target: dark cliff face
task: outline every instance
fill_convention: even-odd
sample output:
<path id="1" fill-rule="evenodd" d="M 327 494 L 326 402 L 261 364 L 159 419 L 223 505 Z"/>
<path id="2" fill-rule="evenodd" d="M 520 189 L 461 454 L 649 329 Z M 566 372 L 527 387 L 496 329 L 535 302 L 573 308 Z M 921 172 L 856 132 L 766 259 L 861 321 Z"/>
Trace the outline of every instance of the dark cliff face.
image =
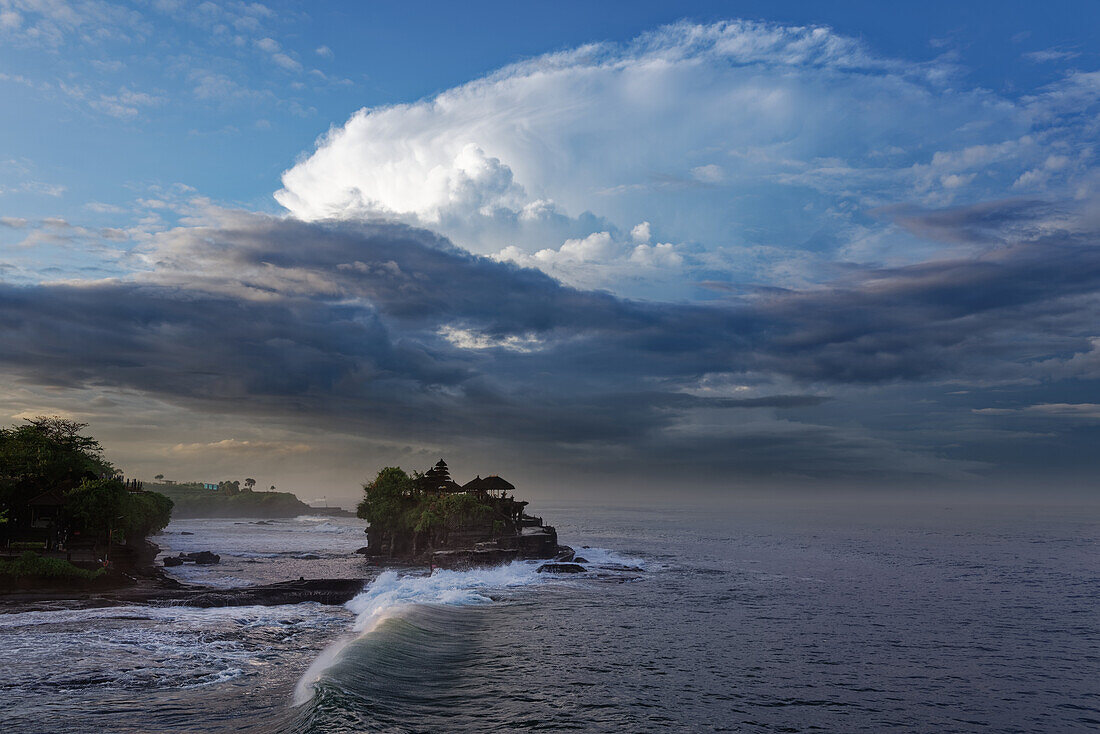
<path id="1" fill-rule="evenodd" d="M 366 555 L 378 558 L 386 558 L 404 561 L 430 559 L 433 553 L 442 552 L 498 551 L 510 555 L 508 559 L 501 556 L 502 561 L 517 558 L 549 558 L 554 556 L 558 548 L 556 530 L 551 526 L 541 525 L 541 519 L 525 518 L 528 522 L 524 526 L 502 528 L 500 524 L 482 519 L 458 524 L 440 539 L 429 540 L 424 534 L 412 530 L 390 531 L 380 528 L 371 527 L 366 530 L 368 539 Z"/>

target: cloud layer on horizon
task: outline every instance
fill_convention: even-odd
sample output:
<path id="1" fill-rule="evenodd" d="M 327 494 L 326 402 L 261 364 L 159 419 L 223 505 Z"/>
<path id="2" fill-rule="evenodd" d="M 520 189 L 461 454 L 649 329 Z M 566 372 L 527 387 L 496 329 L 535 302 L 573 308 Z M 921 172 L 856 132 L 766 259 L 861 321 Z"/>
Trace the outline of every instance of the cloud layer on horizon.
<path id="1" fill-rule="evenodd" d="M 475 255 L 430 232 L 395 224 L 314 224 L 235 211 L 217 211 L 207 225 L 179 228 L 157 235 L 142 253 L 146 269 L 131 279 L 0 288 L 0 320 L 5 346 L 0 368 L 24 381 L 59 388 L 112 387 L 205 411 L 273 418 L 313 427 L 328 425 L 379 440 L 444 443 L 454 447 L 496 446 L 521 456 L 552 454 L 601 472 L 630 467 L 659 473 L 702 463 L 707 473 L 769 478 L 959 477 L 997 467 L 949 448 L 991 415 L 973 402 L 983 394 L 1044 422 L 1070 415 L 1059 441 L 1080 428 L 1082 411 L 1021 410 L 1029 403 L 1074 405 L 1093 401 L 1049 398 L 1052 390 L 1089 390 L 1100 378 L 1096 328 L 1100 263 L 1095 232 L 1055 227 L 1067 213 L 1039 202 L 1005 201 L 999 205 L 899 213 L 904 225 L 971 242 L 1025 229 L 1043 234 L 1024 242 L 1004 241 L 984 255 L 891 268 L 863 268 L 822 288 L 766 291 L 711 304 L 657 304 L 568 287 L 539 272 Z M 914 417 L 908 425 L 881 425 L 880 406 L 919 393 L 943 412 Z M 966 402 L 944 398 L 946 388 L 972 394 Z"/>

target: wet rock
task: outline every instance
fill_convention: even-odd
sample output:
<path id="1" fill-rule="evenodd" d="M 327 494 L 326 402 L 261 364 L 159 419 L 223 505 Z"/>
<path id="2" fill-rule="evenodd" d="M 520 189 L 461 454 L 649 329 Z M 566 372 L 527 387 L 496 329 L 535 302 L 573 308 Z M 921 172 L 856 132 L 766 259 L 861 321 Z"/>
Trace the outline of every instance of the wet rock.
<path id="1" fill-rule="evenodd" d="M 191 536 L 189 535 L 194 535 L 194 533 L 189 531 L 182 531 L 181 530 L 180 535 L 186 535 Z"/>
<path id="2" fill-rule="evenodd" d="M 538 567 L 537 572 L 542 573 L 582 573 L 586 571 L 584 567 L 575 563 L 547 563 Z"/>
<path id="3" fill-rule="evenodd" d="M 358 548 L 355 552 L 357 554 L 367 555 L 370 554 L 370 549 L 366 546 Z"/>
<path id="4" fill-rule="evenodd" d="M 217 607 L 264 605 L 268 606 L 314 602 L 330 605 L 344 604 L 363 590 L 364 579 L 326 579 L 308 580 L 301 578 L 299 580 L 232 589 L 205 589 L 177 596 L 176 604 L 206 608 Z"/>
<path id="5" fill-rule="evenodd" d="M 182 565 L 184 561 L 178 557 L 173 557 L 169 556 L 164 558 L 162 562 L 164 567 L 173 567 Z"/>
<path id="6" fill-rule="evenodd" d="M 191 562 L 200 565 L 212 565 L 220 562 L 220 555 L 214 553 L 210 551 L 201 551 L 196 553 L 179 554 L 178 558 L 183 562 Z"/>
<path id="7" fill-rule="evenodd" d="M 587 559 L 579 556 L 577 556 L 572 559 L 573 563 L 581 564 L 585 564 L 590 563 Z"/>
<path id="8" fill-rule="evenodd" d="M 201 552 L 194 554 L 194 562 L 199 565 L 211 565 L 220 563 L 220 555 L 214 553 L 209 551 L 201 551 Z"/>
<path id="9" fill-rule="evenodd" d="M 555 562 L 569 562 L 574 560 L 575 552 L 570 546 L 560 545 L 557 548 L 557 553 L 552 560 Z"/>
<path id="10" fill-rule="evenodd" d="M 464 570 L 479 567 L 488 567 L 509 563 L 517 559 L 519 554 L 517 550 L 513 549 L 485 548 L 486 549 L 437 551 L 432 554 L 431 563 L 433 567 L 454 570 Z"/>

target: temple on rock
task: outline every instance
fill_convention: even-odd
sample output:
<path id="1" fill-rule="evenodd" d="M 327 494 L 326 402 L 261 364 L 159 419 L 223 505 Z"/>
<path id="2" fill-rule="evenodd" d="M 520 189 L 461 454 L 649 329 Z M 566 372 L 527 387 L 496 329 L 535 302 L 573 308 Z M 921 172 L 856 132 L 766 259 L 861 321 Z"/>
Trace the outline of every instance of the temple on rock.
<path id="1" fill-rule="evenodd" d="M 525 510 L 529 503 L 515 497 L 515 486 L 498 475 L 478 476 L 461 485 L 452 478 L 447 463 L 442 459 L 426 471 L 409 477 L 397 468 L 383 470 L 375 481 L 365 487 L 367 498 L 360 507 L 360 515 L 369 520 L 368 543 L 364 551 L 367 555 L 411 560 L 431 557 L 436 565 L 456 567 L 481 562 L 500 562 L 515 558 L 552 558 L 558 551 L 556 531 L 539 517 L 528 515 Z M 382 479 L 387 470 L 400 473 L 387 475 L 385 484 Z"/>

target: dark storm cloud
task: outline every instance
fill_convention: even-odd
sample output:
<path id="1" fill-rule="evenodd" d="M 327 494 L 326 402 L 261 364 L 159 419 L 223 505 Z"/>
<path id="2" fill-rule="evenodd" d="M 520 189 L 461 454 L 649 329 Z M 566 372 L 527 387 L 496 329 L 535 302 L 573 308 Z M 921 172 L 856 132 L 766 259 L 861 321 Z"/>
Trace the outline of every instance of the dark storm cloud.
<path id="1" fill-rule="evenodd" d="M 1096 333 L 1097 313 L 1092 297 L 1100 283 L 1100 249 L 1091 237 L 1062 235 L 988 252 L 978 257 L 929 263 L 902 268 L 862 272 L 855 283 L 807 293 L 785 293 L 757 306 L 756 314 L 770 323 L 772 338 L 758 345 L 760 359 L 767 367 L 802 379 L 849 383 L 938 378 L 980 378 L 1051 355 L 1052 337 L 1068 338 L 1084 349 L 1086 338 Z"/>
<path id="2" fill-rule="evenodd" d="M 224 213 L 217 225 L 165 232 L 144 255 L 151 269 L 136 280 L 74 285 L 0 286 L 0 365 L 31 384 L 126 387 L 166 399 L 233 413 L 290 416 L 374 435 L 461 436 L 516 444 L 550 442 L 572 446 L 619 446 L 626 455 L 676 457 L 763 473 L 834 474 L 903 465 L 912 458 L 850 430 L 774 419 L 753 434 L 724 416 L 814 415 L 831 388 L 944 379 L 975 382 L 1021 378 L 1040 360 L 1066 371 L 1094 334 L 1100 254 L 1091 235 L 1062 233 L 988 251 L 975 257 L 898 268 L 859 271 L 833 286 L 804 292 L 771 291 L 737 303 L 694 305 L 636 302 L 564 286 L 540 272 L 475 256 L 430 233 L 396 225 L 319 225 L 239 213 Z M 1015 226 L 1050 212 L 1030 204 L 918 215 L 971 240 L 975 220 L 992 229 L 999 216 Z M 755 387 L 746 397 L 705 389 L 708 375 Z M 800 384 L 816 386 L 800 394 L 789 389 Z"/>

